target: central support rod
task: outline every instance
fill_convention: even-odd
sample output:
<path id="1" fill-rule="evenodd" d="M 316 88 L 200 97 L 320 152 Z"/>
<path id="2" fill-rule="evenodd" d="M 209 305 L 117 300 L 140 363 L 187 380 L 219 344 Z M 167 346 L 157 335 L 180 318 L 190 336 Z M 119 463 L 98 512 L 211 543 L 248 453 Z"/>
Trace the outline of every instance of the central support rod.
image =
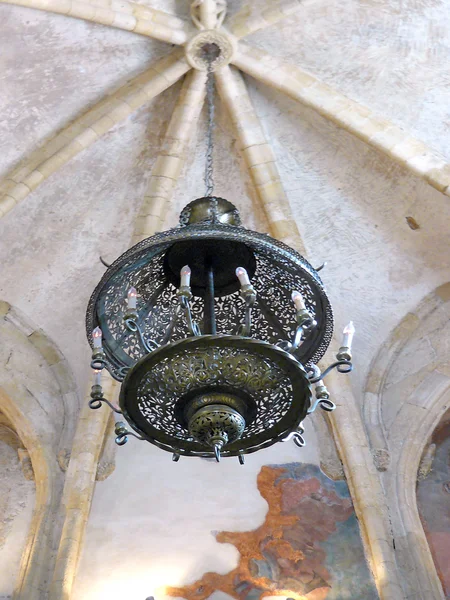
<path id="1" fill-rule="evenodd" d="M 204 300 L 204 333 L 213 335 L 217 333 L 216 325 L 216 321 L 214 301 L 214 273 L 213 268 L 210 263 L 207 267 L 207 282 Z"/>

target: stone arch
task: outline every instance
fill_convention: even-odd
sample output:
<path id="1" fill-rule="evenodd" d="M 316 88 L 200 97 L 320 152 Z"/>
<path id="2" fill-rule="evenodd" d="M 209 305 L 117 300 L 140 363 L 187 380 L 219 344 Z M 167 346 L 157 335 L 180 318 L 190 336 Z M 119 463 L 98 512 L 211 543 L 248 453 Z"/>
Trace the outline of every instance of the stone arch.
<path id="1" fill-rule="evenodd" d="M 429 444 L 421 460 L 417 485 L 417 502 L 422 523 L 446 597 L 450 595 L 450 566 L 448 553 L 450 540 L 450 408 L 448 408 L 432 433 Z"/>
<path id="2" fill-rule="evenodd" d="M 422 455 L 432 433 L 450 404 L 450 358 L 448 347 L 450 336 L 450 283 L 438 288 L 421 302 L 415 311 L 407 314 L 381 348 L 372 366 L 365 388 L 363 412 L 365 424 L 375 464 L 382 473 L 382 479 L 389 505 L 393 536 L 398 564 L 403 577 L 403 583 L 406 593 L 417 598 L 430 599 L 445 598 L 427 541 L 417 507 L 416 490 L 417 477 Z"/>
<path id="3" fill-rule="evenodd" d="M 0 302 L 0 409 L 11 423 L 29 454 L 36 484 L 36 502 L 29 533 L 22 556 L 20 571 L 13 598 L 27 600 L 38 600 L 46 596 L 51 578 L 55 549 L 58 539 L 58 517 L 64 478 L 63 467 L 72 441 L 75 418 L 79 405 L 74 381 L 66 361 L 54 343 L 40 330 L 31 325 L 25 317 L 5 302 Z"/>

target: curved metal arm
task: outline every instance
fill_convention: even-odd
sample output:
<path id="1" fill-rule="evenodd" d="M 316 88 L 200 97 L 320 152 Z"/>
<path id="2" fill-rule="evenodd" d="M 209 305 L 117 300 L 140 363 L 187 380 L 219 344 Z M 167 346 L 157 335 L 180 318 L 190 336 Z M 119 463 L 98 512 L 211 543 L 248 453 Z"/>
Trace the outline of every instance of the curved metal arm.
<path id="1" fill-rule="evenodd" d="M 158 347 L 158 344 L 153 340 L 146 340 L 140 326 L 135 319 L 136 318 L 126 317 L 124 320 L 126 326 L 128 330 L 134 333 L 137 333 L 139 338 L 140 342 L 148 354 L 150 353 Z M 149 345 L 152 343 L 153 347 Z"/>
<path id="2" fill-rule="evenodd" d="M 239 331 L 239 335 L 246 337 L 251 337 L 252 321 L 252 310 L 255 304 L 256 300 L 256 293 L 252 285 L 246 285 L 241 288 L 241 295 L 245 302 L 245 311 L 244 322 L 241 326 Z"/>
<path id="3" fill-rule="evenodd" d="M 128 436 L 130 435 L 141 441 L 144 441 L 144 438 L 131 431 L 128 430 L 124 422 L 117 422 L 115 426 L 115 431 L 116 435 L 115 442 L 117 445 L 121 446 L 125 445 L 128 441 Z"/>
<path id="4" fill-rule="evenodd" d="M 341 373 L 345 374 L 350 372 L 353 370 L 353 366 L 351 362 L 342 360 L 332 363 L 324 372 L 317 375 L 315 370 L 312 378 L 308 375 L 310 383 L 316 383 L 325 377 L 335 368 Z"/>
<path id="5" fill-rule="evenodd" d="M 299 447 L 303 447 L 307 444 L 303 437 L 304 429 L 301 423 L 297 428 L 280 441 L 282 442 L 286 442 L 292 440 L 293 440 L 295 444 Z"/>
<path id="6" fill-rule="evenodd" d="M 335 410 L 336 409 L 336 405 L 332 401 L 327 398 L 318 398 L 314 403 L 308 410 L 307 413 L 310 414 L 314 412 L 319 405 L 320 405 L 321 408 L 327 412 L 331 412 Z"/>
<path id="7" fill-rule="evenodd" d="M 108 405 L 115 413 L 119 414 L 123 414 L 121 410 L 116 408 L 111 402 L 106 399 L 102 397 L 103 398 L 94 398 L 89 401 L 89 407 L 94 410 L 100 409 L 103 403 L 104 403 Z"/>
<path id="8" fill-rule="evenodd" d="M 201 332 L 199 327 L 197 323 L 193 320 L 192 315 L 190 304 L 187 296 L 183 294 L 180 294 L 180 305 L 184 311 L 188 327 L 189 333 L 194 336 L 200 336 Z"/>
<path id="9" fill-rule="evenodd" d="M 299 347 L 302 343 L 303 339 L 304 330 L 302 326 L 298 326 L 295 333 L 293 342 L 289 351 L 291 353 L 295 352 Z"/>
<path id="10" fill-rule="evenodd" d="M 91 399 L 89 402 L 89 407 L 94 410 L 100 409 L 103 403 L 107 404 L 113 411 L 119 414 L 123 414 L 121 410 L 116 408 L 111 402 L 104 398 L 103 393 L 102 386 L 94 384 L 91 388 L 91 394 L 90 392 Z"/>

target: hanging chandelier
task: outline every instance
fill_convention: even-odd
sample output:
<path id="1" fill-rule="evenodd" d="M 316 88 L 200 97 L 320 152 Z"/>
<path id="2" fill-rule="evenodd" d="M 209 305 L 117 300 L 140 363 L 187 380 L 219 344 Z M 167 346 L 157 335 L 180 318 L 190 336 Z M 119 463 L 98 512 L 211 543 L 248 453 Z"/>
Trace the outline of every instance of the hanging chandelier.
<path id="1" fill-rule="evenodd" d="M 95 372 L 90 407 L 97 410 L 104 402 L 125 419 L 116 423 L 116 444 L 123 445 L 131 435 L 172 453 L 174 462 L 182 456 L 216 458 L 236 456 L 244 464 L 244 455 L 292 439 L 300 447 L 304 445 L 303 420 L 319 406 L 328 412 L 336 409 L 322 380 L 333 368 L 344 374 L 352 370 L 351 351 L 354 329 L 351 323 L 345 328 L 343 340 L 335 361 L 322 373 L 317 365 L 331 342 L 333 331 L 332 310 L 318 272 L 296 251 L 271 237 L 242 227 L 237 208 L 228 200 L 214 196 L 212 176 L 212 135 L 214 122 L 213 71 L 209 68 L 207 90 L 209 114 L 208 143 L 205 178 L 207 194 L 186 206 L 181 213 L 179 226 L 146 239 L 129 249 L 109 267 L 91 297 L 87 313 L 87 334 L 93 350 L 91 365 Z M 106 368 L 115 380 L 122 381 L 118 408 L 104 397 L 101 385 L 101 371 Z M 212 65 L 215 53 L 214 44 L 206 44 L 203 52 Z"/>

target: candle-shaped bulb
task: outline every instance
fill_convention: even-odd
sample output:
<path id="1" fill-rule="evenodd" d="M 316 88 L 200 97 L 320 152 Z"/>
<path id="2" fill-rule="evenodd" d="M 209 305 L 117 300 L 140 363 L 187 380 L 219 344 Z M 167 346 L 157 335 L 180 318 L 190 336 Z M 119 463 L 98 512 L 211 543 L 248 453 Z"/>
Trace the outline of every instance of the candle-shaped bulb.
<path id="1" fill-rule="evenodd" d="M 94 385 L 96 385 L 100 386 L 101 384 L 101 370 L 95 369 L 94 370 Z"/>
<path id="2" fill-rule="evenodd" d="M 350 321 L 350 323 L 344 328 L 343 332 L 343 336 L 342 347 L 346 347 L 350 349 L 351 349 L 353 339 L 355 331 L 355 328 L 352 321 Z"/>
<path id="3" fill-rule="evenodd" d="M 181 270 L 180 275 L 181 276 L 180 287 L 190 287 L 191 270 L 189 266 L 185 265 Z"/>
<path id="4" fill-rule="evenodd" d="M 92 335 L 93 339 L 93 344 L 94 348 L 101 348 L 102 346 L 102 332 L 100 328 L 101 327 L 96 327 L 93 331 Z"/>
<path id="5" fill-rule="evenodd" d="M 305 310 L 306 306 L 303 297 L 300 292 L 296 291 L 293 291 L 291 296 L 292 300 L 293 301 L 297 311 Z"/>
<path id="6" fill-rule="evenodd" d="M 128 290 L 127 297 L 127 305 L 129 310 L 135 310 L 137 306 L 137 290 L 133 287 L 132 287 Z"/>
<path id="7" fill-rule="evenodd" d="M 238 278 L 241 285 L 241 286 L 245 286 L 250 285 L 250 280 L 247 271 L 242 267 L 238 267 L 236 270 L 236 275 Z"/>

